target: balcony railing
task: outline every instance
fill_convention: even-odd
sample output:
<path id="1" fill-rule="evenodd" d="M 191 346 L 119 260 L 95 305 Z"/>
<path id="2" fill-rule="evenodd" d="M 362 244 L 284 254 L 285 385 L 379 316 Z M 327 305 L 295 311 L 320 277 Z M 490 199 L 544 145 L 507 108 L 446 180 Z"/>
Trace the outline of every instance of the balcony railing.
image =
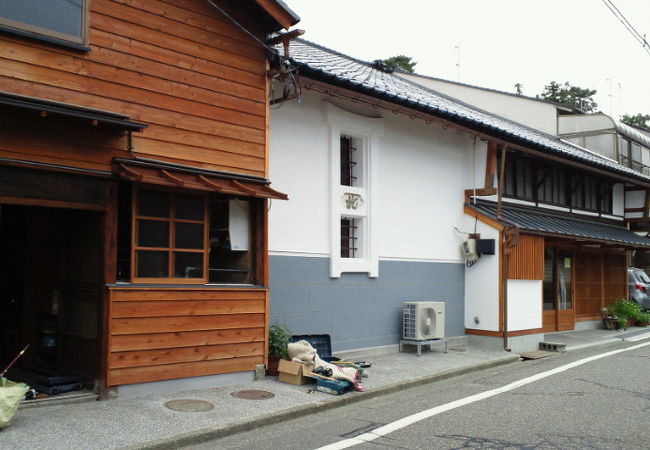
<path id="1" fill-rule="evenodd" d="M 640 162 L 628 157 L 623 155 L 619 155 L 618 159 L 619 163 L 645 175 L 650 176 L 650 166 L 645 165 Z"/>

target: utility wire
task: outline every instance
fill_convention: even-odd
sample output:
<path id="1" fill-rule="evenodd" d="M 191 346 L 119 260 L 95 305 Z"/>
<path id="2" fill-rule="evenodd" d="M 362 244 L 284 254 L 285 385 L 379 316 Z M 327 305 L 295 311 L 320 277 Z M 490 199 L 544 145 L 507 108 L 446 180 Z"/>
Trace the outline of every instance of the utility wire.
<path id="1" fill-rule="evenodd" d="M 642 46 L 646 52 L 650 55 L 650 46 L 646 40 L 645 35 L 641 35 L 629 21 L 614 4 L 611 0 L 602 0 L 605 5 L 624 26 L 632 35 Z"/>

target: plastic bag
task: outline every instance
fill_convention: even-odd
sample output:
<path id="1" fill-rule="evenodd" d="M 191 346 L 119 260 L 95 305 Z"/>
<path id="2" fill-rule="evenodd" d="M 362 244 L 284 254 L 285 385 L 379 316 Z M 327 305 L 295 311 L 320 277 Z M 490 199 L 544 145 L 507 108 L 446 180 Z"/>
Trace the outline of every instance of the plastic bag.
<path id="1" fill-rule="evenodd" d="M 14 382 L 10 381 L 5 378 L 0 378 L 0 429 L 7 427 L 9 424 L 25 394 L 29 390 L 29 386 L 23 383 Z"/>

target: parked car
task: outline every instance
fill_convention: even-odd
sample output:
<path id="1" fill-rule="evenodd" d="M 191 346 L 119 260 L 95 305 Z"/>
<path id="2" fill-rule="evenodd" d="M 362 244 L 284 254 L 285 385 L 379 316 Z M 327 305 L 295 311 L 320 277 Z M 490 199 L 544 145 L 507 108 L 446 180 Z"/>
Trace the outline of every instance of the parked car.
<path id="1" fill-rule="evenodd" d="M 636 268 L 628 268 L 628 291 L 630 300 L 634 300 L 636 302 L 644 309 L 650 309 L 650 299 L 649 295 L 650 283 L 650 278 L 643 269 Z"/>

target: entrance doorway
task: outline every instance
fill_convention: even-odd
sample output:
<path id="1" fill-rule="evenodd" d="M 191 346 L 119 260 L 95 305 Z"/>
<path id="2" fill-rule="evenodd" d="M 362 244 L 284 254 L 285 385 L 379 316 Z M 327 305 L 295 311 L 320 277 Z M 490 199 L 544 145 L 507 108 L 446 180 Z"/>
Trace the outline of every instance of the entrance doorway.
<path id="1" fill-rule="evenodd" d="M 570 250 L 554 247 L 546 247 L 544 254 L 543 310 L 543 332 L 574 330 L 575 325 L 574 312 L 574 295 L 573 268 L 574 256 Z"/>
<path id="2" fill-rule="evenodd" d="M 96 379 L 100 379 L 102 355 L 103 255 L 103 212 L 2 204 L 0 210 L 0 334 L 3 344 L 0 348 L 0 364 L 7 364 L 25 344 L 31 344 L 29 349 L 7 376 L 16 381 L 24 381 L 33 387 L 46 386 L 54 379 L 66 379 L 78 387 L 93 388 Z"/>

